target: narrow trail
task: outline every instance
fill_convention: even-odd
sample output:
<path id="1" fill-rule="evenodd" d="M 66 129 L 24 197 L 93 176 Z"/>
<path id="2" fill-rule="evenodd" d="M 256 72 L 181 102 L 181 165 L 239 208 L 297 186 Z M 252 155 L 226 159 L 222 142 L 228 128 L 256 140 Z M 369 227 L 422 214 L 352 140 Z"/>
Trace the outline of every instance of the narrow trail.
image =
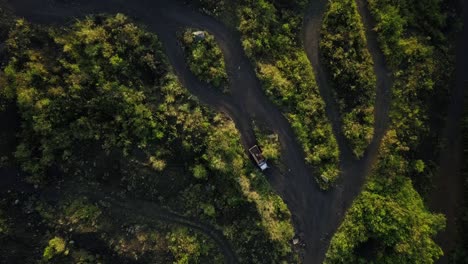
<path id="1" fill-rule="evenodd" d="M 466 88 L 468 90 L 468 78 L 466 74 L 468 67 L 468 53 L 466 47 L 468 47 L 468 3 L 461 0 L 463 8 L 461 12 L 464 26 L 456 41 L 456 45 L 455 58 L 456 58 L 455 85 L 452 90 L 447 113 L 447 118 L 443 134 L 444 147 L 440 154 L 439 163 L 440 167 L 438 172 L 434 178 L 434 184 L 435 188 L 431 192 L 429 203 L 429 207 L 433 210 L 444 214 L 447 218 L 446 229 L 440 232 L 436 239 L 437 243 L 441 246 L 445 254 L 439 261 L 439 263 L 449 263 L 448 255 L 455 247 L 460 236 L 458 228 L 458 219 L 463 205 L 464 177 L 462 172 L 463 162 L 463 148 L 461 123 L 463 118 Z"/>
<path id="2" fill-rule="evenodd" d="M 319 88 L 321 96 L 325 102 L 327 115 L 332 124 L 333 130 L 337 140 L 341 154 L 340 159 L 345 163 L 351 162 L 354 158 L 352 153 L 342 132 L 342 120 L 339 113 L 336 100 L 334 99 L 329 78 L 325 71 L 325 68 L 322 64 L 319 48 L 320 38 L 320 33 L 322 24 L 323 16 L 326 10 L 328 0 L 316 0 L 310 1 L 310 5 L 305 15 L 303 23 L 303 43 L 305 51 L 314 71 L 316 82 Z"/>
<path id="3" fill-rule="evenodd" d="M 119 215 L 119 218 L 123 218 L 141 223 L 144 218 L 144 222 L 153 222 L 157 220 L 183 226 L 190 228 L 204 234 L 215 242 L 224 256 L 225 263 L 232 264 L 240 263 L 239 262 L 236 255 L 232 249 L 230 243 L 224 236 L 221 231 L 210 225 L 176 214 L 147 201 L 141 200 L 125 199 L 125 200 L 105 194 L 95 192 L 97 193 L 87 193 L 83 195 L 96 201 L 104 201 L 110 205 L 111 215 Z"/>
<path id="4" fill-rule="evenodd" d="M 265 173 L 275 189 L 285 201 L 292 213 L 297 233 L 303 233 L 306 246 L 303 258 L 304 263 L 322 263 L 331 238 L 341 222 L 347 209 L 360 191 L 366 176 L 369 172 L 381 140 L 376 136 L 362 160 L 356 161 L 350 158 L 345 158 L 341 165 L 342 173 L 337 187 L 327 192 L 321 191 L 316 183 L 309 167 L 305 164 L 303 151 L 288 121 L 278 109 L 265 95 L 251 63 L 245 55 L 240 40 L 240 35 L 214 19 L 193 10 L 175 1 L 163 0 L 156 1 L 144 0 L 135 1 L 115 0 L 105 0 L 97 1 L 87 0 L 62 2 L 50 0 L 8 0 L 17 15 L 22 16 L 31 21 L 44 24 L 68 24 L 72 19 L 95 13 L 124 13 L 157 34 L 163 45 L 170 62 L 182 84 L 203 103 L 225 113 L 233 119 L 242 137 L 242 144 L 246 149 L 256 142 L 252 127 L 252 120 L 260 120 L 275 130 L 278 135 L 282 146 L 281 153 L 286 165 L 292 171 L 282 174 L 275 167 Z M 185 27 L 197 27 L 208 31 L 214 35 L 223 52 L 230 81 L 231 96 L 224 95 L 200 81 L 191 73 L 186 64 L 183 52 L 176 38 L 176 32 Z M 313 1 L 322 9 L 314 9 L 310 16 L 312 23 L 306 25 L 305 32 L 309 32 L 307 25 L 311 25 L 313 29 L 317 29 L 326 0 Z M 328 112 L 334 125 L 334 131 L 337 132 L 337 115 L 333 113 L 333 104 L 324 94 Z M 342 153 L 350 152 L 341 143 Z M 319 61 L 310 56 L 312 62 Z M 317 39 L 312 35 L 311 40 Z"/>

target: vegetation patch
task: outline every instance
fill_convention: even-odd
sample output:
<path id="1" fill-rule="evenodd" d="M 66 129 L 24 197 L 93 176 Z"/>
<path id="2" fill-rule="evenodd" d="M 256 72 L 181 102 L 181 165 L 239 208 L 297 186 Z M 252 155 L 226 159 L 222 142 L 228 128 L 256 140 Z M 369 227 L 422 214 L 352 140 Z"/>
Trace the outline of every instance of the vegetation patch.
<path id="1" fill-rule="evenodd" d="M 338 231 L 334 235 L 327 253 L 325 263 L 396 263 L 433 263 L 443 255 L 442 249 L 432 240 L 436 234 L 445 227 L 445 217 L 441 214 L 433 214 L 427 211 L 420 196 L 413 187 L 411 182 L 405 174 L 400 174 L 401 170 L 393 174 L 390 169 L 399 169 L 393 167 L 383 168 L 382 164 L 391 161 L 381 156 L 380 163 L 382 167 L 376 170 L 371 177 L 364 190 L 353 203 Z"/>
<path id="2" fill-rule="evenodd" d="M 265 126 L 261 124 L 254 123 L 254 132 L 256 137 L 258 141 L 259 146 L 262 150 L 262 153 L 265 158 L 274 162 L 280 161 L 281 148 L 278 135 L 274 132 L 269 129 Z"/>
<path id="3" fill-rule="evenodd" d="M 320 50 L 322 54 L 323 63 L 328 69 L 333 85 L 335 97 L 338 103 L 338 108 L 342 118 L 342 130 L 349 143 L 354 154 L 358 157 L 362 157 L 366 148 L 371 141 L 373 136 L 374 124 L 374 107 L 376 91 L 376 78 L 373 71 L 371 56 L 366 46 L 366 42 L 365 31 L 358 12 L 355 0 L 334 0 L 329 2 L 327 11 L 324 16 L 320 44 Z"/>
<path id="4" fill-rule="evenodd" d="M 189 67 L 194 74 L 201 80 L 226 93 L 229 91 L 228 80 L 223 53 L 216 42 L 213 35 L 210 34 L 206 31 L 202 31 L 193 29 L 188 29 L 183 33 L 182 40 L 184 49 Z"/>

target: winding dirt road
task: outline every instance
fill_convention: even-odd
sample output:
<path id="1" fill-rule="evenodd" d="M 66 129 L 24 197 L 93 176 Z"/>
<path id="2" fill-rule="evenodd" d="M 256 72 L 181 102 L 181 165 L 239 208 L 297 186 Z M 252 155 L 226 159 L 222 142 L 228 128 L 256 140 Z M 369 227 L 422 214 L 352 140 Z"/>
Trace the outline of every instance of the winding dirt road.
<path id="1" fill-rule="evenodd" d="M 34 22 L 49 24 L 59 24 L 68 23 L 71 19 L 89 14 L 118 12 L 126 14 L 156 33 L 162 42 L 168 57 L 182 84 L 203 103 L 225 113 L 233 119 L 242 136 L 242 143 L 246 149 L 256 142 L 251 124 L 253 120 L 260 120 L 276 131 L 281 143 L 284 162 L 291 171 L 285 174 L 280 173 L 278 169 L 273 168 L 267 172 L 267 176 L 275 189 L 287 203 L 290 210 L 298 233 L 303 233 L 306 245 L 303 263 L 322 263 L 331 238 L 341 221 L 347 209 L 358 194 L 376 156 L 380 142 L 386 127 L 390 84 L 387 71 L 376 44 L 376 36 L 370 30 L 366 31 L 378 81 L 376 108 L 376 130 L 374 138 L 364 156 L 361 160 L 356 161 L 344 142 L 337 112 L 331 97 L 327 78 L 320 65 L 318 45 L 321 20 L 326 4 L 325 0 L 313 1 L 304 24 L 304 40 L 307 53 L 315 70 L 321 93 L 327 105 L 327 111 L 338 139 L 342 154 L 341 170 L 342 174 L 336 188 L 326 192 L 321 191 L 316 183 L 309 167 L 305 164 L 303 151 L 296 139 L 288 121 L 273 103 L 264 94 L 250 62 L 245 55 L 241 45 L 239 33 L 230 29 L 212 18 L 201 14 L 175 1 L 165 0 L 152 1 L 148 0 L 131 1 L 119 0 L 83 0 L 79 1 L 25 0 L 8 0 L 16 14 Z M 193 27 L 205 29 L 214 35 L 224 54 L 230 82 L 231 95 L 227 96 L 199 81 L 187 68 L 183 52 L 177 41 L 176 32 L 186 27 Z M 361 12 L 368 29 L 372 28 L 366 14 Z"/>

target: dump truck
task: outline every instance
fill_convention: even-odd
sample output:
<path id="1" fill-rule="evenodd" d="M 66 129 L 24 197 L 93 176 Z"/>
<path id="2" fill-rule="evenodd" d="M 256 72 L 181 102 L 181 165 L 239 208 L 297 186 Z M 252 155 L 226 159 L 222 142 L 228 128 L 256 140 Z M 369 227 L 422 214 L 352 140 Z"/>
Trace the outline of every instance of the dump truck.
<path id="1" fill-rule="evenodd" d="M 256 145 L 252 147 L 249 150 L 250 153 L 257 164 L 258 167 L 263 171 L 267 169 L 268 167 L 266 160 L 262 154 L 260 148 Z"/>

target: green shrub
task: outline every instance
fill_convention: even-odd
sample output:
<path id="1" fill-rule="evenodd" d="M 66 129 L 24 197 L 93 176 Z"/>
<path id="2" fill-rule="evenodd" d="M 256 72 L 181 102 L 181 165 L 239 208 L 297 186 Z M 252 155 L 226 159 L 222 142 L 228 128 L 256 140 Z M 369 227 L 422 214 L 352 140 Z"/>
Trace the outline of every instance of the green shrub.
<path id="1" fill-rule="evenodd" d="M 228 78 L 225 66 L 224 57 L 222 52 L 215 40 L 214 36 L 205 31 L 197 31 L 193 29 L 188 29 L 183 34 L 182 41 L 189 67 L 194 74 L 201 80 L 208 83 L 218 89 L 226 93 L 229 91 L 228 82 Z M 204 36 L 200 37 L 195 36 L 193 32 L 203 32 Z"/>
<path id="2" fill-rule="evenodd" d="M 90 203 L 83 199 L 78 199 L 73 201 L 64 208 L 64 214 L 67 220 L 72 224 L 79 224 L 90 225 L 94 226 L 97 225 L 99 216 L 101 215 L 101 210 L 96 206 Z"/>
<path id="3" fill-rule="evenodd" d="M 434 144 L 443 122 L 449 84 L 453 73 L 453 59 L 450 54 L 450 45 L 447 41 L 446 32 L 449 5 L 442 7 L 441 2 L 436 0 L 411 1 L 405 0 L 400 0 L 395 3 L 387 0 L 370 0 L 368 6 L 377 23 L 376 28 L 379 42 L 385 57 L 393 72 L 395 81 L 392 90 L 392 100 L 390 112 L 390 117 L 398 134 L 398 138 L 409 151 L 403 155 L 411 162 L 418 162 L 419 166 L 414 166 L 409 174 L 415 181 L 415 185 L 428 184 L 421 181 L 431 161 L 437 159 L 436 155 L 437 151 L 433 151 L 434 155 L 427 155 L 427 151 L 419 150 L 422 144 Z M 433 21 L 431 25 L 426 22 Z"/>
<path id="4" fill-rule="evenodd" d="M 43 256 L 46 260 L 50 260 L 56 256 L 59 255 L 64 254 L 68 254 L 68 252 L 66 249 L 66 242 L 63 238 L 59 237 L 55 237 L 50 240 L 49 239 L 48 245 L 44 250 Z"/>
<path id="5" fill-rule="evenodd" d="M 433 263 L 444 254 L 440 247 L 432 240 L 439 230 L 443 229 L 445 225 L 445 218 L 440 214 L 431 214 L 426 210 L 418 193 L 414 190 L 410 181 L 403 176 L 391 179 L 377 179 L 383 175 L 375 175 L 367 185 L 365 189 L 354 202 L 337 232 L 334 236 L 327 254 L 325 263 Z M 366 258 L 362 255 L 357 254 L 360 247 L 364 247 L 371 245 L 373 249 L 368 249 L 371 256 Z"/>

